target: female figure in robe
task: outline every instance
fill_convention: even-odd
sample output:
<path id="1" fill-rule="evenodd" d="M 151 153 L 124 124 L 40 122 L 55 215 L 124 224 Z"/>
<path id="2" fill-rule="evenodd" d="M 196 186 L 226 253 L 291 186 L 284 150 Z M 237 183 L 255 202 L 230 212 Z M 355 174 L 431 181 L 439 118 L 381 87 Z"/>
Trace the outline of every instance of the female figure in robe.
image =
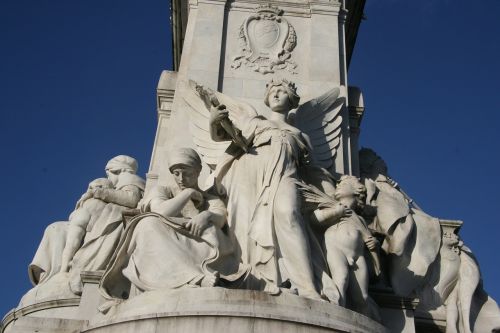
<path id="1" fill-rule="evenodd" d="M 227 281 L 238 279 L 244 272 L 238 270 L 239 262 L 231 257 L 232 249 L 226 224 L 226 211 L 223 201 L 211 193 L 201 191 L 198 186 L 198 177 L 201 170 L 201 161 L 194 149 L 180 148 L 169 152 L 168 159 L 170 171 L 176 183 L 165 186 L 158 186 L 151 191 L 140 204 L 143 214 L 137 216 L 131 220 L 110 265 L 106 271 L 101 284 L 101 289 L 110 302 L 100 310 L 105 311 L 112 305 L 147 291 L 162 289 L 173 289 L 183 287 L 211 287 L 219 284 L 219 280 Z"/>
<path id="2" fill-rule="evenodd" d="M 87 191 L 78 202 L 74 212 L 70 215 L 69 222 L 54 222 L 46 228 L 42 240 L 28 269 L 30 279 L 34 286 L 21 300 L 20 306 L 31 304 L 41 299 L 61 296 L 74 298 L 74 294 L 81 294 L 82 286 L 80 279 L 80 272 L 84 270 L 100 270 L 105 268 L 117 244 L 123 229 L 121 224 L 123 211 L 135 207 L 142 196 L 144 188 L 144 181 L 135 174 L 138 167 L 137 162 L 134 158 L 123 155 L 119 155 L 110 160 L 105 169 L 108 179 L 101 179 L 91 182 Z"/>
<path id="3" fill-rule="evenodd" d="M 227 153 L 227 158 L 217 165 L 214 175 L 217 187 L 222 190 L 227 197 L 228 223 L 235 236 L 242 262 L 252 267 L 252 273 L 248 283 L 248 288 L 264 290 L 273 294 L 279 293 L 287 279 L 300 296 L 316 299 L 320 298 L 315 285 L 308 237 L 301 212 L 301 202 L 296 184 L 300 172 L 307 168 L 311 158 L 311 147 L 308 137 L 297 128 L 288 124 L 286 120 L 290 110 L 297 108 L 299 101 L 295 85 L 285 80 L 272 80 L 267 86 L 264 102 L 272 111 L 268 118 L 261 116 L 249 116 L 240 120 L 236 133 L 241 133 L 242 140 L 247 144 L 246 152 L 232 155 Z M 222 125 L 228 121 L 228 112 L 223 104 L 212 108 L 210 122 L 212 139 L 216 141 L 233 140 Z"/>
<path id="4" fill-rule="evenodd" d="M 81 246 L 71 260 L 68 267 L 70 275 L 70 289 L 77 295 L 81 294 L 83 286 L 80 277 L 80 271 L 91 271 L 104 270 L 108 264 L 124 231 L 122 220 L 122 213 L 127 210 L 135 208 L 142 197 L 144 189 L 144 180 L 136 175 L 138 167 L 137 161 L 131 157 L 123 155 L 119 155 L 110 160 L 107 164 L 105 170 L 108 178 L 115 187 L 111 189 L 103 188 L 98 188 L 84 194 L 77 204 L 77 210 L 90 198 L 98 199 L 107 203 L 86 233 Z"/>

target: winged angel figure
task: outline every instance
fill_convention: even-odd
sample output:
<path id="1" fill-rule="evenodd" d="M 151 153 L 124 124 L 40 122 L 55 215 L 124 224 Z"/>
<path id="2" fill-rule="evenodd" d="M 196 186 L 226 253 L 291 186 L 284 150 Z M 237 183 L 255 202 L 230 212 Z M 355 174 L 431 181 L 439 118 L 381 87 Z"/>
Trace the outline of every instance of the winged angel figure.
<path id="1" fill-rule="evenodd" d="M 287 80 L 273 80 L 267 84 L 264 102 L 271 110 L 268 118 L 258 114 L 252 106 L 201 86 L 192 81 L 184 96 L 189 110 L 193 139 L 202 158 L 212 169 L 211 182 L 227 199 L 228 223 L 242 262 L 252 267 L 252 273 L 247 284 L 248 289 L 264 290 L 272 294 L 278 294 L 285 286 L 302 296 L 316 299 L 320 298 L 312 263 L 310 241 L 302 215 L 300 194 L 296 184 L 298 180 L 313 184 L 331 194 L 334 189 L 331 176 L 324 168 L 332 165 L 340 140 L 342 118 L 341 110 L 345 100 L 340 88 L 333 89 L 317 98 L 300 105 L 295 85 Z"/>

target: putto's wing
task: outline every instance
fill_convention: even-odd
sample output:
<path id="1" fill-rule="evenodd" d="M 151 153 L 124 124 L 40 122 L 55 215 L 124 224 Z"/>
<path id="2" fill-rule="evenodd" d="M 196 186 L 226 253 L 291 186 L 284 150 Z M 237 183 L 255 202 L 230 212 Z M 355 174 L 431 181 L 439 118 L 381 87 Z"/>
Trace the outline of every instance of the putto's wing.
<path id="1" fill-rule="evenodd" d="M 188 107 L 187 107 L 190 120 L 190 129 L 193 140 L 197 148 L 197 150 L 204 162 L 214 169 L 220 158 L 231 142 L 216 142 L 210 138 L 210 127 L 209 123 L 210 117 L 210 104 L 223 104 L 229 112 L 229 117 L 237 127 L 242 123 L 241 119 L 245 116 L 253 116 L 258 114 L 253 107 L 247 104 L 235 100 L 221 93 L 205 88 L 193 81 L 189 81 L 189 84 L 185 85 L 183 92 L 183 98 Z"/>
<path id="2" fill-rule="evenodd" d="M 322 95 L 307 102 L 299 106 L 294 119 L 295 126 L 308 135 L 312 143 L 314 157 L 317 164 L 322 167 L 327 168 L 331 167 L 340 142 L 342 121 L 341 110 L 346 101 L 343 87 L 333 88 Z"/>

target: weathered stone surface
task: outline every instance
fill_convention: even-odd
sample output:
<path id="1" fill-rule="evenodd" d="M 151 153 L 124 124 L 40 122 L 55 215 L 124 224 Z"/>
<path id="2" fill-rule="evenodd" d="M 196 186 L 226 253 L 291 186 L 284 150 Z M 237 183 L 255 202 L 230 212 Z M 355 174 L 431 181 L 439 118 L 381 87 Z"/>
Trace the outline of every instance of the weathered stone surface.
<path id="1" fill-rule="evenodd" d="M 250 332 L 388 332 L 383 326 L 355 312 L 321 301 L 315 301 L 284 293 L 279 296 L 273 296 L 260 292 L 244 290 L 230 290 L 222 288 L 205 288 L 191 289 L 187 288 L 178 290 L 159 290 L 145 293 L 121 304 L 115 310 L 115 315 L 111 314 L 103 318 L 96 318 L 90 321 L 89 325 L 83 328 L 83 332 L 152 332 L 156 331 L 195 332 L 216 332 L 225 331 Z"/>
<path id="2" fill-rule="evenodd" d="M 35 286 L 2 321 L 2 332 L 231 332 L 422 332 L 435 329 L 458 333 L 487 332 L 500 328 L 500 309 L 482 288 L 479 267 L 470 250 L 462 244 L 457 232 L 462 222 L 442 220 L 428 215 L 388 176 L 386 163 L 371 149 L 358 150 L 359 128 L 365 107 L 360 89 L 347 86 L 347 65 L 355 35 L 365 1 L 292 0 L 260 1 L 191 0 L 181 3 L 173 1 L 174 40 L 177 72 L 162 72 L 157 91 L 158 126 L 146 186 L 137 174 L 137 160 L 121 154 L 108 162 L 105 177 L 92 181 L 67 221 L 50 224 L 30 268 L 30 276 Z M 178 62 L 180 38 L 184 37 L 182 59 Z"/>

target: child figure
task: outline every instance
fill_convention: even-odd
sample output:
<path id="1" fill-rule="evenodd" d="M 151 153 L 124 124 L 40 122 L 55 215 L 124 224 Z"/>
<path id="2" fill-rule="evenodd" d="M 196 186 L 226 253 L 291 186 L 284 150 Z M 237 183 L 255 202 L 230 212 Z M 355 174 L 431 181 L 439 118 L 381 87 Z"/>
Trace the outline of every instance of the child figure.
<path id="1" fill-rule="evenodd" d="M 71 214 L 69 218 L 69 224 L 67 233 L 65 246 L 62 255 L 61 272 L 68 272 L 70 261 L 81 246 L 87 232 L 91 230 L 96 220 L 100 215 L 102 211 L 107 204 L 105 201 L 93 197 L 86 194 L 94 192 L 97 189 L 113 189 L 113 184 L 108 178 L 98 178 L 89 183 L 88 190 L 82 197 L 77 204 L 76 208 Z"/>
<path id="2" fill-rule="evenodd" d="M 321 225 L 327 228 L 324 235 L 326 258 L 332 274 L 332 278 L 339 291 L 339 304 L 366 315 L 376 320 L 380 320 L 377 306 L 368 294 L 369 276 L 369 270 L 366 257 L 367 250 L 372 251 L 373 261 L 376 266 L 378 259 L 376 253 L 378 241 L 372 236 L 362 217 L 357 214 L 363 207 L 366 194 L 366 189 L 355 176 L 342 176 L 334 195 L 338 202 L 336 206 L 314 210 L 313 219 Z"/>

